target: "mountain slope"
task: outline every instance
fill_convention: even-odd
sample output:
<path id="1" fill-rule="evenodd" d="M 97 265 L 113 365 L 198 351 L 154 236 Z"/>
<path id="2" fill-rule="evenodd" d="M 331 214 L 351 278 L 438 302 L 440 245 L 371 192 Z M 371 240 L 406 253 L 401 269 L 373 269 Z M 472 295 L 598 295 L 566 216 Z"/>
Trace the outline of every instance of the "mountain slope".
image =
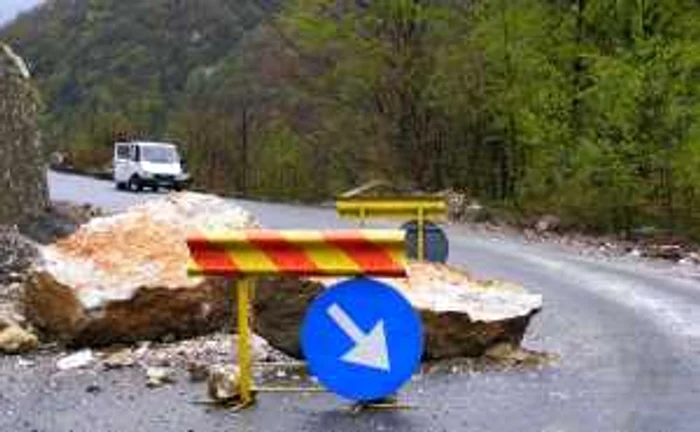
<path id="1" fill-rule="evenodd" d="M 126 134 L 155 135 L 164 132 L 169 114 L 175 109 L 189 77 L 194 71 L 208 68 L 233 52 L 241 38 L 275 9 L 276 1 L 234 0 L 51 0 L 44 5 L 20 17 L 0 32 L 0 39 L 9 43 L 26 59 L 41 89 L 47 109 L 46 123 L 54 141 L 79 147 L 83 141 L 104 135 L 105 145 L 112 139 L 110 131 L 119 130 Z"/>

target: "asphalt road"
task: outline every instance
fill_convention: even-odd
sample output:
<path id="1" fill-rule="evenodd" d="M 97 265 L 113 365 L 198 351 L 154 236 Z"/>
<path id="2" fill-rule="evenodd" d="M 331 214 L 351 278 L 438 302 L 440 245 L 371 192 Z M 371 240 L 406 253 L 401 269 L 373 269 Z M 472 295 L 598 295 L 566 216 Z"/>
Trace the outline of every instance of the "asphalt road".
<path id="1" fill-rule="evenodd" d="M 670 265 L 631 259 L 608 259 L 586 256 L 556 245 L 531 245 L 520 239 L 487 235 L 462 227 L 449 227 L 452 264 L 467 268 L 483 277 L 508 279 L 543 295 L 546 306 L 530 327 L 525 346 L 557 354 L 562 359 L 554 366 L 528 371 L 475 372 L 417 377 L 401 394 L 401 400 L 415 406 L 411 410 L 352 414 L 345 403 L 330 395 L 263 394 L 257 407 L 241 414 L 211 410 L 191 402 L 205 393 L 184 379 L 171 387 L 145 391 L 142 376 L 135 370 L 96 373 L 87 370 L 77 377 L 55 374 L 48 357 L 37 356 L 35 367 L 18 366 L 15 360 L 0 359 L 0 431 L 83 431 L 317 431 L 321 432 L 388 431 L 404 432 L 453 431 L 501 431 L 592 432 L 623 431 L 700 431 L 700 283 L 691 273 Z M 116 192 L 109 182 L 56 174 L 49 175 L 53 199 L 89 203 L 116 210 L 155 195 Z M 280 228 L 327 228 L 349 226 L 328 209 L 240 201 L 240 205 L 255 213 L 266 226 Z M 85 392 L 92 382 L 98 384 L 99 392 Z"/>

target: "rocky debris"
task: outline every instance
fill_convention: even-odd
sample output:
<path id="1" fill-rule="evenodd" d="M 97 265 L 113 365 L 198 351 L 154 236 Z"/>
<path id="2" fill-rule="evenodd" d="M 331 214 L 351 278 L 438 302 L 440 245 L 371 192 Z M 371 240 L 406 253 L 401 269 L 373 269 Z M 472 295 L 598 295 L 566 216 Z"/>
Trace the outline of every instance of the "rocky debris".
<path id="1" fill-rule="evenodd" d="M 562 222 L 560 218 L 556 216 L 552 215 L 544 215 L 536 222 L 534 228 L 536 232 L 541 234 L 547 232 L 553 231 L 557 231 L 560 227 Z"/>
<path id="2" fill-rule="evenodd" d="M 520 286 L 494 281 L 480 281 L 463 272 L 445 265 L 430 263 L 413 263 L 409 266 L 407 279 L 387 279 L 383 281 L 399 290 L 421 314 L 426 338 L 424 360 L 433 360 L 458 357 L 477 357 L 482 355 L 492 346 L 505 342 L 519 346 L 531 319 L 542 307 L 542 296 L 529 293 Z M 309 280 L 284 278 L 262 280 L 256 293 L 255 313 L 255 330 L 274 347 L 293 357 L 301 358 L 298 332 L 309 302 L 319 293 L 340 280 L 328 278 Z"/>
<path id="3" fill-rule="evenodd" d="M 11 225 L 22 223 L 29 215 L 41 213 L 48 205 L 48 190 L 45 169 L 46 163 L 41 146 L 39 128 L 37 122 L 40 102 L 38 94 L 32 85 L 26 65 L 22 59 L 14 53 L 9 46 L 0 43 L 0 192 L 0 224 Z"/>
<path id="4" fill-rule="evenodd" d="M 65 356 L 61 358 L 56 362 L 56 366 L 58 370 L 63 371 L 74 369 L 82 368 L 86 367 L 90 365 L 96 360 L 93 351 L 89 349 L 85 349 Z"/>
<path id="5" fill-rule="evenodd" d="M 139 348 L 132 350 L 128 350 L 120 355 L 130 357 L 132 362 L 150 366 L 176 367 L 176 368 L 189 371 L 194 365 L 210 365 L 231 362 L 237 358 L 237 336 L 222 332 L 185 340 L 158 344 L 152 343 L 144 344 Z M 252 354 L 255 362 L 281 362 L 287 360 L 285 356 L 274 349 L 262 338 L 255 336 L 252 343 Z"/>
<path id="6" fill-rule="evenodd" d="M 488 208 L 484 206 L 477 201 L 470 201 L 464 208 L 462 219 L 463 221 L 473 223 L 484 223 L 492 220 L 492 215 Z"/>
<path id="7" fill-rule="evenodd" d="M 24 280 L 24 274 L 38 256 L 38 250 L 32 241 L 22 235 L 16 227 L 8 227 L 0 226 L 0 285 L 4 285 Z"/>
<path id="8" fill-rule="evenodd" d="M 233 301 L 228 294 L 229 282 L 220 279 L 190 278 L 186 271 L 189 254 L 185 241 L 187 236 L 204 230 L 209 231 L 258 227 L 258 223 L 249 213 L 225 200 L 207 195 L 186 192 L 174 194 L 133 207 L 118 215 L 95 218 L 68 237 L 46 247 L 40 247 L 40 262 L 26 287 L 26 307 L 29 319 L 38 327 L 68 344 L 89 346 L 163 338 L 167 336 L 184 337 L 207 333 L 219 329 L 232 318 Z"/>
<path id="9" fill-rule="evenodd" d="M 447 203 L 448 211 L 448 219 L 451 221 L 461 221 L 464 219 L 464 215 L 465 209 L 467 205 L 467 194 L 459 192 L 452 189 L 448 189 L 440 193 L 440 195 L 444 196 Z"/>
<path id="10" fill-rule="evenodd" d="M 20 282 L 14 282 L 6 285 L 0 284 L 0 322 L 4 321 L 13 323 L 19 326 L 26 326 L 26 319 L 23 312 L 22 303 L 24 288 L 23 284 Z"/>
<path id="11" fill-rule="evenodd" d="M 149 367 L 146 369 L 147 383 L 147 387 L 152 388 L 160 387 L 167 384 L 171 384 L 175 382 L 174 370 L 170 368 L 164 367 Z"/>
<path id="12" fill-rule="evenodd" d="M 103 358 L 102 363 L 105 369 L 118 369 L 135 366 L 136 362 L 136 357 L 133 351 L 129 348 L 124 348 L 111 352 L 105 353 L 106 357 Z"/>
<path id="13" fill-rule="evenodd" d="M 191 382 L 202 382 L 207 381 L 209 374 L 209 367 L 207 364 L 195 361 L 192 361 L 187 366 L 187 371 L 189 375 Z"/>
<path id="14" fill-rule="evenodd" d="M 451 375 L 490 372 L 495 371 L 528 370 L 543 368 L 557 364 L 561 360 L 557 355 L 548 353 L 534 351 L 515 346 L 507 342 L 497 344 L 487 350 L 482 357 L 474 358 L 458 358 L 435 361 L 425 363 L 422 368 L 422 374 L 426 375 L 445 374 Z M 413 379 L 421 379 L 421 375 L 417 375 Z"/>
<path id="15" fill-rule="evenodd" d="M 487 350 L 484 355 L 485 359 L 489 360 L 502 367 L 516 367 L 520 366 L 527 367 L 535 367 L 549 365 L 554 363 L 558 360 L 557 356 L 552 354 L 533 351 L 516 346 L 510 343 L 505 342 L 494 345 Z"/>
<path id="16" fill-rule="evenodd" d="M 218 404 L 226 405 L 235 402 L 239 398 L 238 384 L 240 372 L 237 366 L 222 366 L 218 365 L 211 368 L 207 379 L 207 386 L 208 394 L 212 401 Z"/>
<path id="17" fill-rule="evenodd" d="M 32 241 L 23 236 L 15 227 L 10 228 L 0 226 L 0 322 L 4 321 L 22 327 L 26 325 L 22 301 L 24 290 L 24 284 L 28 270 L 38 255 L 37 248 Z M 12 334 L 19 335 L 14 330 Z"/>
<path id="18" fill-rule="evenodd" d="M 479 223 L 485 223 L 490 221 L 494 218 L 490 210 L 479 202 L 473 199 L 470 199 L 467 193 L 449 189 L 439 194 L 445 197 L 448 209 L 448 220 L 452 222 Z"/>
<path id="19" fill-rule="evenodd" d="M 692 252 L 687 251 L 683 244 L 651 244 L 642 249 L 642 256 L 650 258 L 660 259 L 678 262 L 682 260 Z"/>
<path id="20" fill-rule="evenodd" d="M 19 225 L 19 229 L 24 235 L 41 244 L 47 245 L 72 234 L 79 229 L 80 226 L 87 223 L 95 217 L 104 216 L 103 211 L 95 207 L 88 205 L 81 205 L 64 202 L 53 202 L 48 211 L 28 217 L 26 221 Z"/>
<path id="21" fill-rule="evenodd" d="M 35 350 L 38 346 L 39 340 L 35 335 L 15 324 L 4 322 L 0 319 L 0 353 L 9 354 L 20 354 Z"/>

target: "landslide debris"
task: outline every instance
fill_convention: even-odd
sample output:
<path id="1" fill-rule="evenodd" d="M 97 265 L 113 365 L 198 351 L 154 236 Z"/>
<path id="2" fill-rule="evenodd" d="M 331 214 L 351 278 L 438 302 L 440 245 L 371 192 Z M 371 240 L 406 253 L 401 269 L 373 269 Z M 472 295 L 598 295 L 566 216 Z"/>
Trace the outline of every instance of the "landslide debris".
<path id="1" fill-rule="evenodd" d="M 27 284 L 25 301 L 28 317 L 34 325 L 68 345 L 91 346 L 173 337 L 185 337 L 208 333 L 219 329 L 232 319 L 233 301 L 228 294 L 229 282 L 220 279 L 190 278 L 186 271 L 189 254 L 185 241 L 188 235 L 204 230 L 220 230 L 258 227 L 258 223 L 252 215 L 226 200 L 208 195 L 186 192 L 171 195 L 135 206 L 120 214 L 94 218 L 71 235 L 50 245 L 39 248 L 39 262 Z"/>

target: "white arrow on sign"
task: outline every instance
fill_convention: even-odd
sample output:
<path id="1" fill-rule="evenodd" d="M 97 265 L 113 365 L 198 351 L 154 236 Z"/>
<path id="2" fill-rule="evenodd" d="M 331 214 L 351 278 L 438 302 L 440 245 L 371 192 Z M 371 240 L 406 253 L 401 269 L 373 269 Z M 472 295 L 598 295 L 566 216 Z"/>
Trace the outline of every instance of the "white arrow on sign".
<path id="1" fill-rule="evenodd" d="M 335 303 L 328 308 L 327 312 L 332 319 L 356 345 L 340 358 L 346 362 L 389 372 L 391 368 L 386 338 L 384 328 L 384 321 L 380 320 L 369 333 L 365 334 L 352 319 L 339 305 Z"/>

